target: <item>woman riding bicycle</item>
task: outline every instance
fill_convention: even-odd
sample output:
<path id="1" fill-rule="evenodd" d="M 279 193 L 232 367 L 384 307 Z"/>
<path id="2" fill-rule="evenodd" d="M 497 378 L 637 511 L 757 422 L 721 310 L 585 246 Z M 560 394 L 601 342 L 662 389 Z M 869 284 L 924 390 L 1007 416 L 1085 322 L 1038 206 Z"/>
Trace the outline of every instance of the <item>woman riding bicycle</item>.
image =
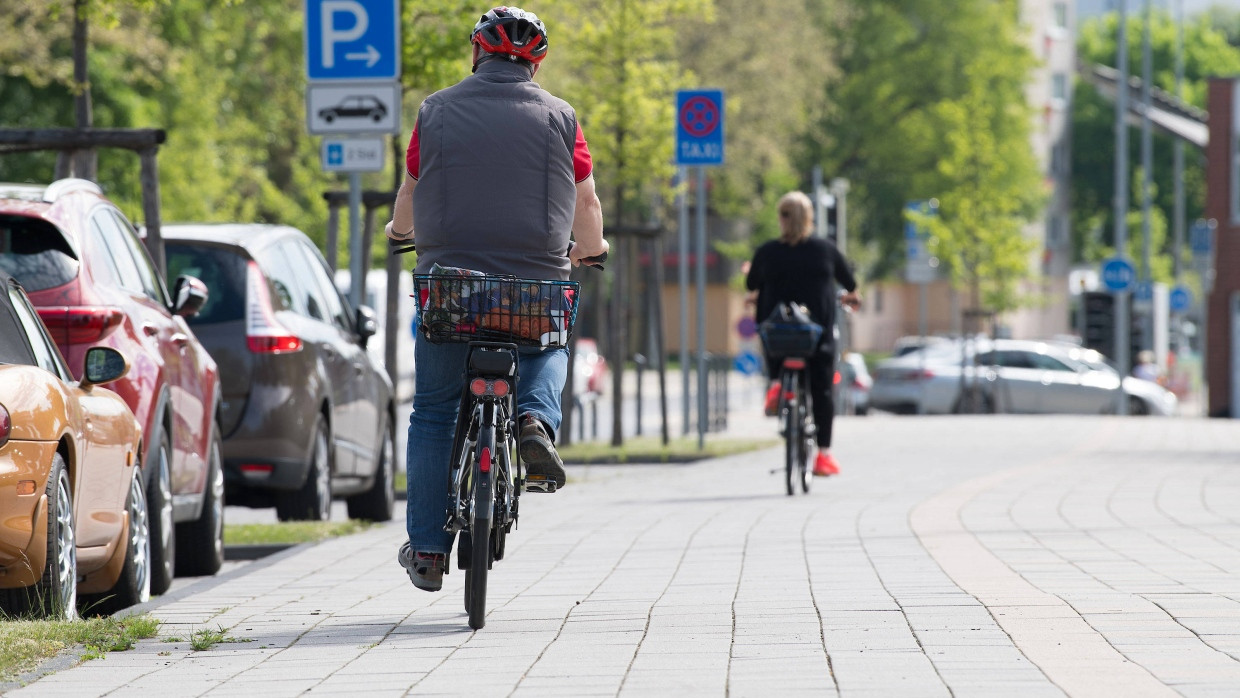
<path id="1" fill-rule="evenodd" d="M 747 289 L 758 292 L 756 319 L 760 322 L 770 316 L 781 303 L 799 304 L 806 308 L 811 319 L 825 329 L 817 352 L 807 363 L 819 451 L 816 457 L 813 472 L 821 476 L 839 474 L 838 464 L 830 453 L 834 405 L 831 395 L 835 351 L 833 333 L 837 283 L 847 292 L 838 297 L 843 306 L 854 309 L 861 306 L 856 281 L 843 255 L 831 241 L 811 236 L 813 225 L 813 209 L 809 197 L 802 192 L 795 191 L 784 195 L 778 203 L 780 238 L 763 244 L 756 250 L 746 278 Z M 775 382 L 768 389 L 765 406 L 768 415 L 775 414 L 779 400 L 779 384 Z M 776 382 L 780 371 L 779 362 L 767 360 L 768 377 Z"/>
<path id="2" fill-rule="evenodd" d="M 548 47 L 546 29 L 536 15 L 514 7 L 496 7 L 482 16 L 472 32 L 474 74 L 426 99 L 420 108 L 407 153 L 407 176 L 399 191 L 387 235 L 395 240 L 411 241 L 417 231 L 417 273 L 428 274 L 434 264 L 532 279 L 567 280 L 572 266 L 609 249 L 603 237 L 601 205 L 595 191 L 590 154 L 572 106 L 532 82 Z M 438 592 L 453 539 L 443 526 L 457 405 L 461 397 L 465 344 L 435 344 L 420 340 L 415 343 L 415 395 L 410 420 L 407 459 L 409 541 L 402 546 L 397 559 L 419 589 Z M 529 472 L 565 485 L 564 469 L 553 443 L 561 418 L 560 396 L 567 374 L 567 349 L 522 349 L 517 386 L 521 456 Z"/>

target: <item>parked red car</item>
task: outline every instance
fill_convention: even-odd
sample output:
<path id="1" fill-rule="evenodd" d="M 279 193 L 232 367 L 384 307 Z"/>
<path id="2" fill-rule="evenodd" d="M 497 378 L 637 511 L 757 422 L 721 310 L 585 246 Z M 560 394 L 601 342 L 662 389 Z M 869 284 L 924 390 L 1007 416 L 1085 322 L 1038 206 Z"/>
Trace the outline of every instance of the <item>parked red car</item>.
<path id="1" fill-rule="evenodd" d="M 130 223 L 93 182 L 65 178 L 48 186 L 0 185 L 0 268 L 20 281 L 78 380 L 88 348 L 105 345 L 121 352 L 132 365 L 127 375 L 109 386 L 125 400 L 142 426 L 146 446 L 143 463 L 151 522 L 151 593 L 166 592 L 175 574 L 215 574 L 223 562 L 223 480 L 218 415 L 220 392 L 217 366 L 185 321 L 205 303 L 207 290 L 200 280 L 185 275 L 177 279 L 170 294 Z"/>

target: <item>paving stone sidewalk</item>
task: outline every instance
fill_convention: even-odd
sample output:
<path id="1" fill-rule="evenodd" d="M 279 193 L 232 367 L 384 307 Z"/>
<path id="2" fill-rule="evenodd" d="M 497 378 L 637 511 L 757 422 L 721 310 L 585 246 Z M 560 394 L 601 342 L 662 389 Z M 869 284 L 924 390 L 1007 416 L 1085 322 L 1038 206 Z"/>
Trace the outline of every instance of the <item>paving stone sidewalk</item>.
<path id="1" fill-rule="evenodd" d="M 784 496 L 780 448 L 689 465 L 570 466 L 571 486 L 559 494 L 523 497 L 521 525 L 492 573 L 487 626 L 474 633 L 465 624 L 461 572 L 451 573 L 439 595 L 417 591 L 394 561 L 404 522 L 294 550 L 189 589 L 153 609 L 163 622 L 159 639 L 46 676 L 9 696 L 200 696 L 387 695 L 1034 696 L 1240 696 L 1240 424 L 1225 420 L 1171 419 L 878 416 L 836 422 L 842 476 L 816 482 L 810 496 Z M 200 628 L 223 628 L 230 641 L 196 653 L 185 639 Z M 773 432 L 770 420 L 736 426 Z"/>

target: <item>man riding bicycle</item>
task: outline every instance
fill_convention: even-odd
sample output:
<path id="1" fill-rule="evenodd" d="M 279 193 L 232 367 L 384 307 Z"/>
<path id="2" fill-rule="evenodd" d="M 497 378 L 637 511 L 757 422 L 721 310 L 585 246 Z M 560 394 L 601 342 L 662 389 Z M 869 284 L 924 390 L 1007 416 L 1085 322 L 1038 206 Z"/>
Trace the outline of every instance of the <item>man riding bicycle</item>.
<path id="1" fill-rule="evenodd" d="M 757 320 L 761 322 L 769 317 L 781 302 L 805 305 L 811 319 L 825 329 L 817 352 L 807 362 L 818 448 L 813 471 L 816 476 L 838 475 L 838 465 L 830 451 L 835 404 L 831 397 L 835 350 L 831 329 L 834 325 L 837 282 L 845 291 L 838 301 L 846 307 L 854 309 L 860 306 L 856 281 L 842 253 L 830 240 L 812 237 L 813 209 L 809 196 L 794 190 L 779 200 L 778 209 L 781 238 L 763 244 L 756 250 L 747 274 L 746 288 L 757 293 Z M 768 360 L 767 370 L 772 383 L 765 398 L 767 415 L 773 415 L 779 402 L 779 362 Z"/>
<path id="2" fill-rule="evenodd" d="M 407 175 L 399 191 L 386 235 L 401 242 L 417 239 L 417 274 L 429 273 L 435 264 L 532 279 L 567 280 L 572 267 L 609 249 L 603 237 L 601 204 L 595 192 L 590 153 L 573 108 L 532 81 L 548 49 L 547 33 L 538 16 L 515 7 L 495 7 L 482 16 L 472 31 L 473 75 L 428 97 L 421 105 L 407 151 Z M 442 526 L 466 345 L 415 342 L 415 394 L 410 419 L 407 456 L 407 540 L 397 557 L 417 588 L 438 592 L 453 538 Z M 557 490 L 565 484 L 565 471 L 553 443 L 561 421 L 560 397 L 568 369 L 568 349 L 521 348 L 517 389 L 520 455 L 530 475 L 554 481 Z"/>

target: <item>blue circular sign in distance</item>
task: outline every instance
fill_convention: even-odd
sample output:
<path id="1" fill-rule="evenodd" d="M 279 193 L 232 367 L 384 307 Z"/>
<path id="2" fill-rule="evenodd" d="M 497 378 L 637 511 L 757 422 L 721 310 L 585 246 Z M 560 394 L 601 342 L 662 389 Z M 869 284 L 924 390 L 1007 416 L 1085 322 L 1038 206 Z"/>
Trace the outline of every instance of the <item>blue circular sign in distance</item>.
<path id="1" fill-rule="evenodd" d="M 748 339 L 756 336 L 758 327 L 756 321 L 751 317 L 745 316 L 740 319 L 737 324 L 737 331 L 740 337 Z"/>
<path id="2" fill-rule="evenodd" d="M 695 138 L 702 138 L 713 132 L 718 126 L 720 121 L 717 103 L 701 95 L 688 99 L 682 107 L 679 117 L 682 128 L 691 136 Z"/>
<path id="3" fill-rule="evenodd" d="M 1132 291 L 1135 280 L 1135 269 L 1131 263 L 1123 258 L 1113 257 L 1102 263 L 1101 274 L 1104 285 L 1108 290 L 1116 292 Z"/>
<path id="4" fill-rule="evenodd" d="M 1172 289 L 1169 296 L 1169 304 L 1172 311 L 1180 312 L 1188 310 L 1191 306 L 1192 302 L 1192 291 L 1186 286 L 1181 284 Z"/>

